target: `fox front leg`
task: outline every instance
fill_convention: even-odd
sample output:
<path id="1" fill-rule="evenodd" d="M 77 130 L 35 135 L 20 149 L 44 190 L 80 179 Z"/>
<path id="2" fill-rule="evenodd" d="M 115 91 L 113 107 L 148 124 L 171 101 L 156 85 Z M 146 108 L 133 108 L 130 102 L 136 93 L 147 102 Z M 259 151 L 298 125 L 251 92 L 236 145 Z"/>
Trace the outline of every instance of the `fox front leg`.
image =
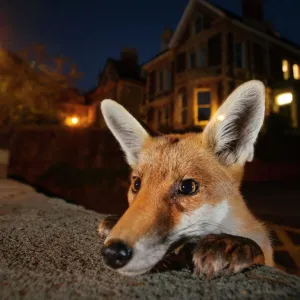
<path id="1" fill-rule="evenodd" d="M 105 240 L 106 238 L 109 234 L 112 229 L 118 221 L 120 218 L 120 216 L 116 215 L 112 215 L 105 217 L 99 224 L 98 228 L 98 232 L 101 239 Z"/>
<path id="2" fill-rule="evenodd" d="M 256 264 L 265 264 L 265 260 L 264 255 L 260 247 L 255 242 L 250 239 L 243 237 L 224 234 L 211 234 L 206 236 L 198 242 L 193 252 L 194 273 L 197 275 L 205 275 L 203 276 L 210 279 L 218 276 L 222 270 L 228 275 L 236 273 Z"/>

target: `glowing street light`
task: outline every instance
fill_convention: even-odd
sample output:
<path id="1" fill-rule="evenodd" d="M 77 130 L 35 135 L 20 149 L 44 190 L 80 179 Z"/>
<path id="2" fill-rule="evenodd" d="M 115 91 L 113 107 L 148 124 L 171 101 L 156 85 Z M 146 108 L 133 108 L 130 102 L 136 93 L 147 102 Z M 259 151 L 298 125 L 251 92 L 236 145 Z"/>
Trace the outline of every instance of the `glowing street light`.
<path id="1" fill-rule="evenodd" d="M 80 121 L 78 117 L 74 116 L 68 116 L 70 117 L 66 117 L 64 121 L 65 125 L 66 125 L 70 127 L 74 127 L 79 125 L 80 123 Z"/>
<path id="2" fill-rule="evenodd" d="M 72 117 L 71 122 L 73 125 L 77 125 L 79 121 L 77 117 Z"/>

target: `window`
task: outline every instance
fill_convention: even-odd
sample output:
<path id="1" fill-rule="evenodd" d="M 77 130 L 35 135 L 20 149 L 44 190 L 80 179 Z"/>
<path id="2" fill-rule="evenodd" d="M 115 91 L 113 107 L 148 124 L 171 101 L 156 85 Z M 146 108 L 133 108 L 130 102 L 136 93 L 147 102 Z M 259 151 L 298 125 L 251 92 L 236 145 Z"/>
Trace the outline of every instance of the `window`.
<path id="1" fill-rule="evenodd" d="M 224 88 L 223 85 L 222 81 L 219 81 L 218 84 L 217 88 L 218 100 L 219 103 L 222 103 L 223 97 Z"/>
<path id="2" fill-rule="evenodd" d="M 266 51 L 262 45 L 256 43 L 254 44 L 253 45 L 253 53 L 254 71 L 258 74 L 265 74 L 266 68 L 265 69 L 266 55 Z"/>
<path id="3" fill-rule="evenodd" d="M 276 99 L 277 105 L 280 106 L 288 105 L 288 104 L 292 103 L 293 99 L 293 94 L 291 93 L 283 93 L 278 95 L 277 94 Z"/>
<path id="4" fill-rule="evenodd" d="M 293 64 L 293 75 L 294 79 L 299 80 L 300 78 L 300 74 L 299 65 L 297 64 Z"/>
<path id="5" fill-rule="evenodd" d="M 159 111 L 159 124 L 162 125 L 168 125 L 169 121 L 169 106 L 166 106 L 162 108 Z"/>
<path id="6" fill-rule="evenodd" d="M 163 71 L 159 71 L 158 74 L 158 92 L 164 91 L 163 90 L 163 75 L 164 75 Z"/>
<path id="7" fill-rule="evenodd" d="M 185 71 L 186 67 L 186 53 L 184 52 L 185 53 L 180 53 L 177 57 L 177 72 L 179 73 Z"/>
<path id="8" fill-rule="evenodd" d="M 162 124 L 162 113 L 161 109 L 158 109 L 158 124 Z"/>
<path id="9" fill-rule="evenodd" d="M 180 111 L 180 121 L 182 125 L 183 125 L 187 124 L 188 120 L 188 105 L 186 89 L 184 88 L 183 88 L 179 91 L 178 96 L 178 103 L 181 110 Z"/>
<path id="10" fill-rule="evenodd" d="M 189 68 L 195 68 L 196 64 L 196 56 L 195 52 L 191 52 L 189 55 Z"/>
<path id="11" fill-rule="evenodd" d="M 164 112 L 165 120 L 165 124 L 167 124 L 168 126 L 169 122 L 169 107 L 166 107 Z"/>
<path id="12" fill-rule="evenodd" d="M 197 123 L 200 123 L 204 121 L 208 121 L 210 117 L 211 113 L 211 95 L 209 91 L 198 91 L 197 94 L 197 108 L 196 112 L 197 116 Z"/>
<path id="13" fill-rule="evenodd" d="M 209 39 L 208 42 L 208 65 L 211 66 L 217 66 L 221 65 L 222 59 L 221 39 L 221 33 L 219 33 Z"/>
<path id="14" fill-rule="evenodd" d="M 297 119 L 294 117 L 298 114 L 296 113 L 295 115 L 296 109 L 297 109 L 293 100 L 293 93 L 289 92 L 287 92 L 276 95 L 275 100 L 278 107 L 278 111 L 279 115 L 283 117 L 287 122 L 288 124 L 294 126 L 292 127 L 297 127 Z"/>
<path id="15" fill-rule="evenodd" d="M 195 32 L 196 34 L 200 32 L 201 30 L 202 32 L 203 26 L 203 18 L 202 16 L 198 16 L 195 21 Z"/>
<path id="16" fill-rule="evenodd" d="M 287 80 L 289 79 L 289 62 L 285 59 L 283 60 L 282 61 L 282 70 L 284 79 Z"/>
<path id="17" fill-rule="evenodd" d="M 170 90 L 171 86 L 171 73 L 169 69 L 166 69 L 165 72 L 165 90 Z"/>
<path id="18" fill-rule="evenodd" d="M 202 18 L 204 19 L 203 22 L 203 26 L 206 30 L 207 29 L 211 27 L 212 19 L 210 16 L 206 15 Z"/>
<path id="19" fill-rule="evenodd" d="M 153 97 L 156 91 L 156 73 L 157 72 L 153 71 L 149 74 L 149 96 L 150 100 L 153 100 Z"/>
<path id="20" fill-rule="evenodd" d="M 203 67 L 207 65 L 207 58 L 206 49 L 205 47 L 201 47 L 198 52 L 198 57 L 197 66 L 199 67 Z"/>
<path id="21" fill-rule="evenodd" d="M 245 63 L 244 58 L 245 57 L 244 50 L 244 43 L 236 43 L 235 46 L 235 67 L 238 68 L 243 68 L 245 67 Z"/>
<path id="22" fill-rule="evenodd" d="M 234 70 L 234 37 L 232 33 L 228 33 L 227 40 L 227 55 L 228 75 L 229 75 L 233 76 Z"/>

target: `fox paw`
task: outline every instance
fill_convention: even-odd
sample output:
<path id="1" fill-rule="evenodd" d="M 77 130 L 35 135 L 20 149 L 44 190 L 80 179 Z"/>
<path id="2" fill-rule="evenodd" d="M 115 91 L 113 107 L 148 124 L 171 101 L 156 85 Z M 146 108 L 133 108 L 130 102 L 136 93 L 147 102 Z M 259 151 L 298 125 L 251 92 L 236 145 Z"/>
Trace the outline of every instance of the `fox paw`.
<path id="1" fill-rule="evenodd" d="M 224 234 L 212 234 L 207 236 L 206 236 L 198 242 L 194 251 L 193 255 L 194 273 L 197 275 L 202 275 L 209 279 L 213 278 L 220 274 L 222 270 L 228 275 L 236 273 L 256 264 L 264 264 L 265 260 L 264 255 L 261 249 L 255 242 L 248 238 Z"/>
<path id="2" fill-rule="evenodd" d="M 111 215 L 106 217 L 99 223 L 98 230 L 98 232 L 101 239 L 106 239 L 107 235 L 108 236 L 112 229 L 118 221 L 120 218 L 120 216 L 115 215 Z"/>

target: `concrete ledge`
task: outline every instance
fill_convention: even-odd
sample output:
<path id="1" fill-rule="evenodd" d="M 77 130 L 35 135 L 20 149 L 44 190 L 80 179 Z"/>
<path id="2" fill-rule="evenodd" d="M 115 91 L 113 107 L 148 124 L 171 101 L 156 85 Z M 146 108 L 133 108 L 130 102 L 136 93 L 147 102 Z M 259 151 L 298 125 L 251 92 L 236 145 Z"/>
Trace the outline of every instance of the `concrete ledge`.
<path id="1" fill-rule="evenodd" d="M 289 275 L 273 268 L 257 267 L 235 276 L 218 278 L 211 281 L 207 281 L 192 275 L 186 270 L 152 274 L 148 274 L 134 278 L 123 277 L 104 267 L 100 254 L 101 242 L 98 237 L 96 229 L 99 221 L 104 216 L 77 206 L 68 204 L 59 199 L 51 199 L 32 190 L 14 181 L 0 180 L 0 187 L 0 218 L 0 299 L 131 299 L 135 298 L 146 299 L 300 299 L 300 277 Z M 10 191 L 10 195 L 4 194 L 6 190 Z"/>

